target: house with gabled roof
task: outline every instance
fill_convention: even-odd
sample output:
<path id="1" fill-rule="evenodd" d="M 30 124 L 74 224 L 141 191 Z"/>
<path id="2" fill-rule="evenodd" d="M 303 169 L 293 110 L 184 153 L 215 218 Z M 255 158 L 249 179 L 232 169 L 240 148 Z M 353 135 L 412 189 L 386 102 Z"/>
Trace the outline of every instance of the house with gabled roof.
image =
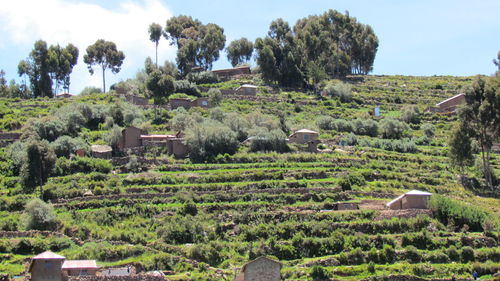
<path id="1" fill-rule="evenodd" d="M 399 196 L 386 204 L 387 207 L 394 210 L 405 209 L 429 209 L 429 201 L 432 193 L 417 190 L 413 190 Z"/>
<path id="2" fill-rule="evenodd" d="M 281 281 L 280 271 L 283 264 L 278 261 L 263 256 L 247 263 L 241 268 L 241 272 L 237 275 L 234 281 Z"/>

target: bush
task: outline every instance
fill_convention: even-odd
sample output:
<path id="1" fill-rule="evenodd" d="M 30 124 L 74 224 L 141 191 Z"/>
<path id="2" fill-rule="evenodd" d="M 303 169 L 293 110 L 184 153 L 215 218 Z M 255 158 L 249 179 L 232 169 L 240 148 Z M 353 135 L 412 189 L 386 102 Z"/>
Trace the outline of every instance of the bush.
<path id="1" fill-rule="evenodd" d="M 435 129 L 434 125 L 433 125 L 429 123 L 426 123 L 422 125 L 421 128 L 426 136 L 429 138 L 430 138 L 434 137 L 435 133 Z"/>
<path id="2" fill-rule="evenodd" d="M 321 116 L 316 119 L 316 123 L 319 128 L 323 130 L 333 130 L 335 129 L 334 124 L 334 118 L 330 116 Z"/>
<path id="3" fill-rule="evenodd" d="M 200 124 L 196 124 L 187 130 L 185 140 L 190 149 L 190 158 L 195 162 L 213 161 L 218 154 L 224 154 L 226 153 L 232 155 L 238 150 L 239 143 L 234 132 L 228 126 L 216 121 L 206 121 Z"/>
<path id="4" fill-rule="evenodd" d="M 27 203 L 25 211 L 27 216 L 27 226 L 26 224 L 27 229 L 44 230 L 55 230 L 57 224 L 56 219 L 56 215 L 52 206 L 52 205 L 48 204 L 44 202 L 39 199 L 33 199 Z"/>
<path id="5" fill-rule="evenodd" d="M 193 83 L 187 80 L 178 80 L 174 82 L 175 86 L 175 92 L 178 93 L 182 93 L 193 96 L 199 96 L 200 93 L 199 92 L 198 88 L 195 83 Z"/>
<path id="6" fill-rule="evenodd" d="M 381 133 L 384 138 L 394 139 L 398 139 L 402 138 L 406 130 L 408 130 L 408 126 L 407 124 L 397 120 L 390 118 L 385 118 L 380 122 L 380 126 L 379 126 Z"/>
<path id="7" fill-rule="evenodd" d="M 446 225 L 452 220 L 457 228 L 463 228 L 465 224 L 469 226 L 471 231 L 483 231 L 482 227 L 486 219 L 490 216 L 488 213 L 477 207 L 464 204 L 455 201 L 446 197 L 438 195 L 432 195 L 430 202 L 430 206 L 434 216 Z"/>
<path id="8" fill-rule="evenodd" d="M 275 129 L 275 130 L 255 136 L 251 143 L 250 151 L 254 152 L 261 151 L 275 151 L 281 153 L 290 151 L 287 142 L 287 136 L 279 129 Z"/>
<path id="9" fill-rule="evenodd" d="M 403 109 L 401 116 L 401 120 L 407 123 L 415 124 L 419 124 L 420 122 L 420 112 L 417 106 L 408 106 L 404 108 Z"/>
<path id="10" fill-rule="evenodd" d="M 217 75 L 210 71 L 204 71 L 202 72 L 193 72 L 189 73 L 186 77 L 188 81 L 197 84 L 207 84 L 218 83 L 219 79 Z"/>
<path id="11" fill-rule="evenodd" d="M 350 102 L 352 99 L 352 86 L 346 83 L 340 82 L 339 83 L 331 84 L 331 83 L 326 86 L 324 90 L 328 93 L 327 94 L 333 97 L 339 98 L 342 102 Z"/>
<path id="12" fill-rule="evenodd" d="M 69 136 L 61 136 L 52 143 L 51 142 L 51 146 L 58 157 L 68 157 L 72 154 L 74 154 L 77 149 L 83 149 L 88 152 L 89 148 L 89 147 L 82 139 L 78 138 L 73 138 Z"/>
<path id="13" fill-rule="evenodd" d="M 328 273 L 323 267 L 319 266 L 313 266 L 311 271 L 310 276 L 314 281 L 322 281 L 329 280 L 329 276 Z"/>
<path id="14" fill-rule="evenodd" d="M 467 263 L 467 262 L 471 262 L 475 260 L 474 254 L 474 250 L 471 247 L 467 246 L 462 248 L 461 255 L 462 262 Z"/>

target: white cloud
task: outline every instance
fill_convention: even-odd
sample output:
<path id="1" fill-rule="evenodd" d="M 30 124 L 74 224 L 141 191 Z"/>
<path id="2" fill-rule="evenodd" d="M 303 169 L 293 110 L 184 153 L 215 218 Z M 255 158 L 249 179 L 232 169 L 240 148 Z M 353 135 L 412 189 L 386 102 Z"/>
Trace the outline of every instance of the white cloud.
<path id="1" fill-rule="evenodd" d="M 148 27 L 153 21 L 164 25 L 172 13 L 159 0 L 123 1 L 112 9 L 107 9 L 98 5 L 74 1 L 70 2 L 62 0 L 16 0 L 14 1 L 5 1 L 0 8 L 0 27 L 2 34 L 6 34 L 11 43 L 20 46 L 31 46 L 38 39 L 44 40 L 49 44 L 59 44 L 64 45 L 71 43 L 77 46 L 80 51 L 79 61 L 73 70 L 71 91 L 77 93 L 84 87 L 89 85 L 96 86 L 102 86 L 102 74 L 98 69 L 92 77 L 88 72 L 87 68 L 83 61 L 83 57 L 86 48 L 98 39 L 103 39 L 115 42 L 119 50 L 123 51 L 126 57 L 121 72 L 116 75 L 106 72 L 106 82 L 108 86 L 117 81 L 124 80 L 134 75 L 136 71 L 143 67 L 144 60 L 148 56 L 154 57 L 155 51 L 154 43 L 149 40 Z M 160 61 L 175 58 L 175 49 L 165 40 L 160 41 L 158 52 Z"/>

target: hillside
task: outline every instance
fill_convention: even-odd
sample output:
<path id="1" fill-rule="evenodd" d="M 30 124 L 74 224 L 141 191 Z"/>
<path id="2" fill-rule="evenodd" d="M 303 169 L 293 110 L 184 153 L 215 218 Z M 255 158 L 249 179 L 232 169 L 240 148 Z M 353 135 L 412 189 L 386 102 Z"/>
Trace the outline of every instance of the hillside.
<path id="1" fill-rule="evenodd" d="M 206 162 L 193 159 L 177 159 L 166 154 L 164 149 L 151 149 L 137 155 L 128 151 L 109 160 L 87 157 L 59 158 L 51 175 L 41 189 L 26 190 L 21 180 L 16 151 L 24 149 L 18 142 L 0 148 L 0 273 L 24 276 L 30 257 L 46 250 L 51 250 L 70 259 L 96 259 L 101 267 L 132 264 L 147 271 L 158 270 L 167 271 L 167 280 L 233 280 L 235 272 L 245 263 L 260 256 L 271 256 L 283 263 L 282 279 L 305 280 L 321 280 L 322 275 L 338 280 L 361 280 L 376 276 L 409 275 L 431 279 L 470 276 L 473 271 L 489 279 L 500 269 L 499 225 L 500 204 L 498 188 L 487 190 L 476 167 L 466 168 L 470 184 L 465 187 L 460 183 L 459 172 L 449 165 L 447 144 L 451 130 L 457 122 L 456 115 L 425 112 L 427 108 L 443 100 L 464 92 L 472 83 L 473 77 L 350 76 L 344 81 L 352 86 L 352 96 L 348 100 L 318 95 L 311 91 L 267 85 L 257 76 L 249 75 L 239 79 L 198 85 L 202 96 L 214 97 L 209 94 L 211 87 L 223 90 L 249 84 L 258 85 L 257 96 L 221 95 L 219 108 L 206 109 L 195 106 L 188 111 L 135 106 L 123 100 L 114 92 L 56 99 L 0 99 L 0 131 L 29 134 L 38 129 L 53 144 L 58 137 L 58 128 L 83 141 L 85 145 L 108 143 L 113 130 L 131 125 L 138 126 L 152 134 L 176 133 L 180 129 L 188 129 L 206 118 L 234 125 L 239 116 L 248 122 L 242 139 L 277 129 L 293 131 L 304 128 L 319 131 L 319 153 L 306 152 L 304 146 L 290 145 L 289 152 L 251 152 L 251 147 L 240 145 L 235 154 L 218 155 Z M 25 204 L 39 195 L 55 207 L 56 224 L 46 231 L 27 231 Z M 384 204 L 410 190 L 433 192 L 430 210 L 388 210 Z M 397 138 L 385 138 L 380 131 L 384 120 L 401 119 L 411 106 L 416 106 L 417 121 L 408 124 Z M 492 172 L 500 177 L 500 154 L 492 153 Z M 67 117 L 79 110 L 89 112 L 86 123 Z M 339 203 L 351 203 L 360 209 L 337 210 Z M 372 134 L 369 127 L 375 123 L 380 133 Z M 374 116 L 375 106 L 380 108 L 380 116 Z M 433 133 L 426 137 L 425 127 Z"/>

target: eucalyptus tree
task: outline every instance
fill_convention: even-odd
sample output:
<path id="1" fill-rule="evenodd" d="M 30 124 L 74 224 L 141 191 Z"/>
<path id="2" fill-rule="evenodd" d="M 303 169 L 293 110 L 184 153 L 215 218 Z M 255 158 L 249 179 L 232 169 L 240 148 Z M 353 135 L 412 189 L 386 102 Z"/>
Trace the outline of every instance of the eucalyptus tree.
<path id="1" fill-rule="evenodd" d="M 112 73 L 116 74 L 121 70 L 121 66 L 125 57 L 124 52 L 117 50 L 116 44 L 114 42 L 106 41 L 102 39 L 98 39 L 94 44 L 89 46 L 86 50 L 86 54 L 84 56 L 84 62 L 88 65 L 88 69 L 91 74 L 94 74 L 93 66 L 96 65 L 100 66 L 102 70 L 103 82 L 103 92 L 106 92 L 105 75 L 106 69 L 110 69 Z"/>

